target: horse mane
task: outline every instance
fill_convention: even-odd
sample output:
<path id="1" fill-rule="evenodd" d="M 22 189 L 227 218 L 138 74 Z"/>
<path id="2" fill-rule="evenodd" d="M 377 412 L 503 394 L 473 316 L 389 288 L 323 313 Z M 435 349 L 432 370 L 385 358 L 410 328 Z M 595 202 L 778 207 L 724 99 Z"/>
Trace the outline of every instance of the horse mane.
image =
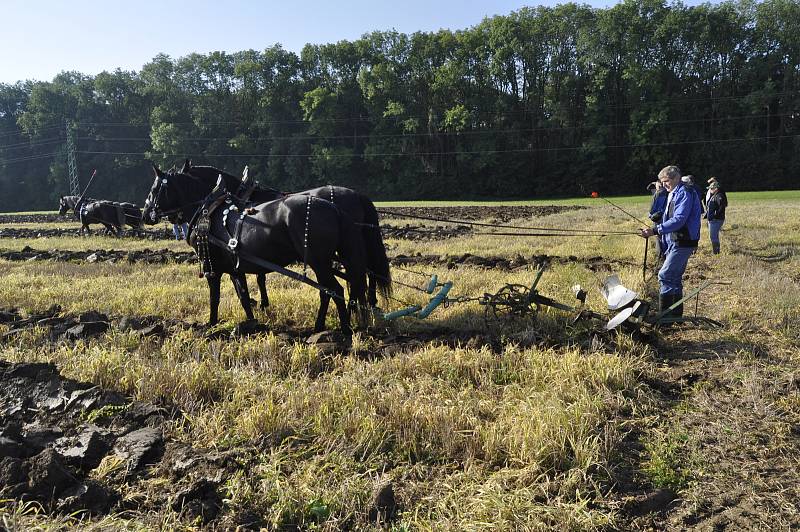
<path id="1" fill-rule="evenodd" d="M 243 179 L 211 165 L 192 165 L 191 161 L 187 160 L 182 170 L 185 173 L 201 179 L 207 179 L 215 183 L 219 175 L 222 175 L 225 181 L 234 184 L 234 190 L 242 184 Z M 265 186 L 257 182 L 256 185 L 256 190 L 265 192 L 274 193 L 278 195 L 287 195 L 282 191 L 271 187 Z M 206 172 L 210 175 L 202 177 L 191 173 L 195 169 L 201 172 Z"/>

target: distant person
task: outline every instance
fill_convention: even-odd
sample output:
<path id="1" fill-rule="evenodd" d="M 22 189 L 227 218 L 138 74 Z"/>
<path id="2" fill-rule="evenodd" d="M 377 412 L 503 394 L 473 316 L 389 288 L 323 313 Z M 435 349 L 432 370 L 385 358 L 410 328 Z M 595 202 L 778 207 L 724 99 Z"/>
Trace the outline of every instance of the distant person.
<path id="1" fill-rule="evenodd" d="M 707 219 L 710 238 L 712 245 L 712 250 L 714 254 L 720 254 L 720 243 L 719 236 L 721 228 L 725 220 L 725 212 L 727 205 L 727 198 L 718 181 L 714 181 L 709 188 L 710 195 L 707 204 Z"/>
<path id="2" fill-rule="evenodd" d="M 188 234 L 188 223 L 173 223 L 173 232 L 176 240 L 182 240 L 187 238 Z"/>
<path id="3" fill-rule="evenodd" d="M 649 215 L 649 219 L 655 223 L 661 223 L 666 208 L 668 192 L 659 181 L 654 181 L 647 186 L 647 190 L 651 192 L 652 198 Z M 660 236 L 656 241 L 659 260 L 663 260 L 666 252 L 666 241 Z"/>
<path id="4" fill-rule="evenodd" d="M 717 178 L 712 176 L 707 181 L 708 187 L 704 198 L 703 205 L 705 209 L 711 196 L 711 187 L 714 182 L 717 182 Z"/>
<path id="5" fill-rule="evenodd" d="M 701 215 L 705 215 L 705 202 L 702 201 L 702 196 L 700 187 L 697 184 L 693 175 L 687 175 L 681 177 L 681 182 L 695 193 L 699 202 L 701 206 Z"/>
<path id="6" fill-rule="evenodd" d="M 689 258 L 697 248 L 700 235 L 700 199 L 696 191 L 690 189 L 682 182 L 680 169 L 675 165 L 664 167 L 658 174 L 659 180 L 668 192 L 667 205 L 662 221 L 651 228 L 641 229 L 641 236 L 645 238 L 656 235 L 663 235 L 668 238 L 665 260 L 658 274 L 660 286 L 659 303 L 661 310 L 665 310 L 683 298 L 683 289 L 682 278 L 687 266 Z M 680 317 L 684 313 L 682 304 L 672 311 L 669 316 Z"/>

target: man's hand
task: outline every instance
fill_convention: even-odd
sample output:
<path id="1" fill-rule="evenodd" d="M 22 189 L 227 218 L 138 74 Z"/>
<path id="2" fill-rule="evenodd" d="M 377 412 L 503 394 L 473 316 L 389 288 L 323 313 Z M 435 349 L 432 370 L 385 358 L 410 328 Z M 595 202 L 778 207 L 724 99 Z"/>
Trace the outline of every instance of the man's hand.
<path id="1" fill-rule="evenodd" d="M 653 229 L 649 228 L 644 228 L 640 230 L 640 236 L 644 238 L 647 238 L 655 235 L 655 231 Z"/>

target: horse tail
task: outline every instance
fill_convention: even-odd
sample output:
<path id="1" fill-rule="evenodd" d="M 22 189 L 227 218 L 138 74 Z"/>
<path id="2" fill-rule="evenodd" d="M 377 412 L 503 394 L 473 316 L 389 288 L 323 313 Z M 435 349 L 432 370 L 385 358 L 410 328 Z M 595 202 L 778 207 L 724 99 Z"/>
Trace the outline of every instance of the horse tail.
<path id="1" fill-rule="evenodd" d="M 368 267 L 376 279 L 379 291 L 384 298 L 390 297 L 392 293 L 392 282 L 389 259 L 388 259 L 379 224 L 378 214 L 374 203 L 365 196 L 360 195 L 361 200 L 364 211 L 364 224 L 361 228 L 366 251 Z"/>
<path id="2" fill-rule="evenodd" d="M 337 251 L 345 267 L 348 280 L 350 284 L 350 289 L 353 294 L 359 294 L 366 295 L 367 287 L 366 279 L 367 271 L 367 261 L 363 239 L 359 235 L 357 228 L 350 217 L 346 214 L 337 209 L 337 213 L 339 220 L 339 228 L 340 236 Z"/>

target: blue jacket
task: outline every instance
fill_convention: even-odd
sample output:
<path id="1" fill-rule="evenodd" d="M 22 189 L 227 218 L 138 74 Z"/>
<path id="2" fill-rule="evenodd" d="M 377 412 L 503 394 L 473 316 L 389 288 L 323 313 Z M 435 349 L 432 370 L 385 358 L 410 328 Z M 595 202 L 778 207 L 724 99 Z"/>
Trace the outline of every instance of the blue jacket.
<path id="1" fill-rule="evenodd" d="M 700 189 L 695 185 L 688 185 L 684 184 L 684 186 L 688 189 L 692 190 L 697 196 L 698 200 L 700 204 L 701 214 L 701 218 L 705 211 L 705 210 L 702 199 L 702 195 Z"/>
<path id="2" fill-rule="evenodd" d="M 668 239 L 674 241 L 678 247 L 697 247 L 700 238 L 701 208 L 699 196 L 693 189 L 685 186 L 681 183 L 672 192 L 671 203 L 667 205 L 662 224 L 656 225 L 656 230 L 659 235 L 667 235 Z"/>

